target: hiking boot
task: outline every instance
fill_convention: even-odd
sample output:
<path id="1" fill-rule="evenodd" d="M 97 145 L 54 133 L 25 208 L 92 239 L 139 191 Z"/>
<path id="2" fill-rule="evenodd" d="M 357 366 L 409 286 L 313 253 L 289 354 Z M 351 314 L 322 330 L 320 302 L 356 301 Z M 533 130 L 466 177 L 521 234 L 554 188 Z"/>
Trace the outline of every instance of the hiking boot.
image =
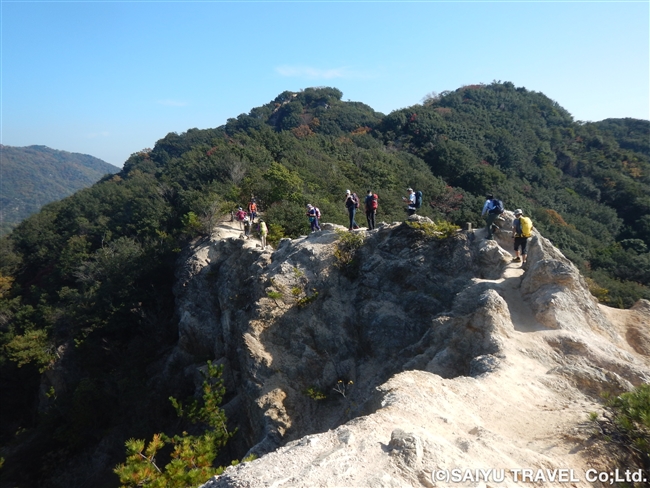
<path id="1" fill-rule="evenodd" d="M 521 258 L 520 257 L 516 257 L 511 261 L 516 262 L 520 262 L 521 260 Z"/>

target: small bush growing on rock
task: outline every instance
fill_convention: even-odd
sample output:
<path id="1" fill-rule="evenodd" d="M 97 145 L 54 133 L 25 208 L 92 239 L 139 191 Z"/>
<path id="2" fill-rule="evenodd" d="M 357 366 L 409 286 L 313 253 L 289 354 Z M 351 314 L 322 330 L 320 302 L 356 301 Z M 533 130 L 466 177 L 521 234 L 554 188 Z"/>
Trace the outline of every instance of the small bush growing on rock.
<path id="1" fill-rule="evenodd" d="M 298 306 L 303 307 L 312 302 L 318 297 L 319 293 L 316 291 L 311 295 L 305 295 L 305 296 L 298 299 L 297 304 Z"/>
<path id="2" fill-rule="evenodd" d="M 278 291 L 267 291 L 267 296 L 273 300 L 277 305 L 281 305 L 277 301 L 283 299 L 283 293 Z"/>
<path id="3" fill-rule="evenodd" d="M 617 462 L 623 467 L 628 468 L 632 465 L 644 470 L 646 479 L 650 479 L 650 385 L 644 384 L 634 390 L 615 397 L 608 397 L 605 405 L 606 409 L 601 418 L 595 413 L 591 413 L 590 420 L 596 425 L 598 436 L 615 447 Z"/>
<path id="4" fill-rule="evenodd" d="M 341 269 L 348 278 L 354 278 L 358 273 L 358 259 L 356 259 L 356 252 L 363 244 L 365 239 L 364 234 L 345 231 L 336 231 L 340 238 L 337 244 L 337 248 L 334 253 L 337 263 L 338 268 Z"/>
<path id="5" fill-rule="evenodd" d="M 315 401 L 323 400 L 327 398 L 327 395 L 326 395 L 316 387 L 308 387 L 304 392 L 308 397 Z"/>
<path id="6" fill-rule="evenodd" d="M 425 237 L 432 237 L 440 239 L 444 239 L 452 236 L 461 228 L 447 221 L 442 220 L 434 223 L 424 222 L 418 222 L 406 221 L 406 224 L 410 227 L 421 232 Z"/>

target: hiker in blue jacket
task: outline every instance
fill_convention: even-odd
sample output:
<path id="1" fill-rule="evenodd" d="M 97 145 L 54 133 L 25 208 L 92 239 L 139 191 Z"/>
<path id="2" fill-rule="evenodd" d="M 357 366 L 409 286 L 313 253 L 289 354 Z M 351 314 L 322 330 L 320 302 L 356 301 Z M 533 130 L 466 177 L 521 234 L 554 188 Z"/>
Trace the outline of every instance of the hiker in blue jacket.
<path id="1" fill-rule="evenodd" d="M 483 207 L 481 215 L 486 218 L 486 228 L 487 234 L 486 239 L 493 240 L 493 231 L 496 226 L 494 223 L 495 221 L 503 211 L 502 203 L 498 200 L 494 198 L 493 194 L 486 194 L 486 200 Z"/>

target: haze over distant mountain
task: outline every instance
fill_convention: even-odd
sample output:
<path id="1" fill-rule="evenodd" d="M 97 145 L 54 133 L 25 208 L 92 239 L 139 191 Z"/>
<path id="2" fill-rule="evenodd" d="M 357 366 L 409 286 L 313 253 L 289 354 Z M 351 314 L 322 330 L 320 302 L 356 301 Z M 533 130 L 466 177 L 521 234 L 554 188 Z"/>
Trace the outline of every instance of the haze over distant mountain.
<path id="1" fill-rule="evenodd" d="M 38 210 L 47 203 L 61 199 L 72 194 L 78 190 L 92 185 L 105 175 L 117 173 L 119 168 L 92 156 L 53 149 L 39 145 L 24 147 L 16 147 L 0 145 L 0 235 L 6 233 L 21 221 Z"/>

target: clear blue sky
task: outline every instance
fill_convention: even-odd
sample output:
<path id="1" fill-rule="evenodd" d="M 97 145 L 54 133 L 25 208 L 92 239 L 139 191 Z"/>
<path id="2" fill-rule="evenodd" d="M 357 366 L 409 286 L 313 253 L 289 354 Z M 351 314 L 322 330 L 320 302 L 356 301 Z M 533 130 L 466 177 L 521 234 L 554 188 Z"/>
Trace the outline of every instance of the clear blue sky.
<path id="1" fill-rule="evenodd" d="M 12 146 L 43 145 L 56 149 L 89 154 L 121 167 L 131 153 L 152 146 L 167 133 L 220 126 L 230 118 L 269 102 L 285 90 L 295 91 L 312 86 L 333 86 L 343 91 L 343 99 L 364 102 L 383 114 L 419 103 L 428 93 L 455 89 L 463 85 L 504 80 L 545 94 L 567 109 L 576 120 L 595 121 L 613 117 L 650 118 L 649 1 L 581 2 L 457 2 L 425 1 L 415 2 L 205 1 L 201 2 L 121 1 L 1 1 L 1 143 Z"/>

